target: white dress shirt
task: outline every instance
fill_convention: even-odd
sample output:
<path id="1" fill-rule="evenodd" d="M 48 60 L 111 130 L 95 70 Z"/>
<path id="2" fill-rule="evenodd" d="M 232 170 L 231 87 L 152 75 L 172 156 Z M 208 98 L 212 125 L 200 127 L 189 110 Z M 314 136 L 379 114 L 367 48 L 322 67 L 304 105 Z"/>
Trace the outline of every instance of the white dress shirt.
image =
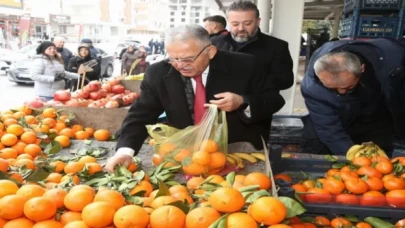
<path id="1" fill-rule="evenodd" d="M 134 156 L 135 152 L 134 150 L 128 147 L 122 147 L 117 150 L 116 155 L 125 155 Z M 206 85 L 209 72 L 209 65 L 204 72 L 202 74 L 202 82 L 204 86 Z M 249 105 L 245 110 L 244 112 L 246 116 L 246 117 L 250 117 L 250 110 Z M 193 78 L 191 81 L 194 93 L 196 92 L 196 82 Z"/>

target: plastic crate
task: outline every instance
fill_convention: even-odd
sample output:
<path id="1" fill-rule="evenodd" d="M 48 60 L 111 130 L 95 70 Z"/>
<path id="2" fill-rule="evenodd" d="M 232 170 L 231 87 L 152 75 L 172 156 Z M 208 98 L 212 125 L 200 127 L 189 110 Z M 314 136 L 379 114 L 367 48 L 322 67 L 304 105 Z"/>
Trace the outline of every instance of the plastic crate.
<path id="1" fill-rule="evenodd" d="M 368 11 L 391 11 L 400 10 L 403 6 L 403 4 L 404 0 L 345 0 L 344 3 L 343 13 L 349 13 L 355 10 Z"/>
<path id="2" fill-rule="evenodd" d="M 399 16 L 386 16 L 364 15 L 358 15 L 354 14 L 342 20 L 341 29 L 341 37 L 362 38 L 371 38 L 384 37 L 397 38 L 402 37 L 403 31 L 403 23 L 399 23 L 405 19 Z"/>

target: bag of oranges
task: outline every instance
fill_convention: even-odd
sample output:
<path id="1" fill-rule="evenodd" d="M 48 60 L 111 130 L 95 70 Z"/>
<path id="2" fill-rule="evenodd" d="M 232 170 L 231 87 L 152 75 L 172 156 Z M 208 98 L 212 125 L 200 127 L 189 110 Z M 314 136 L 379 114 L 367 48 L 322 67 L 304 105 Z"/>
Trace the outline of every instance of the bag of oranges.
<path id="1" fill-rule="evenodd" d="M 153 164 L 156 166 L 166 160 L 168 166 L 182 165 L 184 173 L 188 175 L 201 175 L 219 173 L 225 167 L 228 144 L 228 129 L 226 119 L 226 112 L 218 110 L 216 105 L 210 105 L 207 109 L 203 118 L 199 124 L 180 130 L 168 126 L 163 124 L 151 125 L 147 125 L 148 133 L 155 140 L 154 149 Z"/>

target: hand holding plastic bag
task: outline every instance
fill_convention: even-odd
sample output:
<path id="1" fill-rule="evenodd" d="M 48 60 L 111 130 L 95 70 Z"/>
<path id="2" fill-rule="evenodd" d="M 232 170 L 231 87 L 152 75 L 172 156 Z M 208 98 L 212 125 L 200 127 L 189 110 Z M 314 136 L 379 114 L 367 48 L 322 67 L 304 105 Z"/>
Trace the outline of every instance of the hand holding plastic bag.
<path id="1" fill-rule="evenodd" d="M 184 173 L 190 175 L 205 175 L 219 173 L 225 167 L 228 144 L 228 129 L 226 119 L 226 113 L 223 111 L 218 111 L 217 105 L 210 105 L 207 109 L 203 118 L 198 125 L 191 126 L 181 130 L 173 128 L 163 124 L 151 125 L 147 125 L 148 132 L 155 141 L 153 161 L 153 165 L 158 165 L 164 161 L 169 161 L 167 165 L 172 166 L 182 164 Z"/>

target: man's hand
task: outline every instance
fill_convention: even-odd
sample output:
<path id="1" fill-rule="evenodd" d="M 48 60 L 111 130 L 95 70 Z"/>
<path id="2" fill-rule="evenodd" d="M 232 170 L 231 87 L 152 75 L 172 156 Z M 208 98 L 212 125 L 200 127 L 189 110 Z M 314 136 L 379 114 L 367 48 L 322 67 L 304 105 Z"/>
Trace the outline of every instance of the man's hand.
<path id="1" fill-rule="evenodd" d="M 210 103 L 213 104 L 217 105 L 219 109 L 223 111 L 230 112 L 235 110 L 239 108 L 243 103 L 243 97 L 237 94 L 236 94 L 229 92 L 224 92 L 226 93 L 222 93 L 214 95 L 215 98 L 218 98 L 218 100 L 210 100 Z"/>
<path id="2" fill-rule="evenodd" d="M 119 155 L 115 155 L 109 158 L 105 166 L 105 168 L 109 173 L 113 173 L 114 171 L 115 166 L 120 165 L 124 165 L 127 167 L 132 163 L 133 159 L 134 158 L 130 156 L 125 154 L 121 154 Z"/>

